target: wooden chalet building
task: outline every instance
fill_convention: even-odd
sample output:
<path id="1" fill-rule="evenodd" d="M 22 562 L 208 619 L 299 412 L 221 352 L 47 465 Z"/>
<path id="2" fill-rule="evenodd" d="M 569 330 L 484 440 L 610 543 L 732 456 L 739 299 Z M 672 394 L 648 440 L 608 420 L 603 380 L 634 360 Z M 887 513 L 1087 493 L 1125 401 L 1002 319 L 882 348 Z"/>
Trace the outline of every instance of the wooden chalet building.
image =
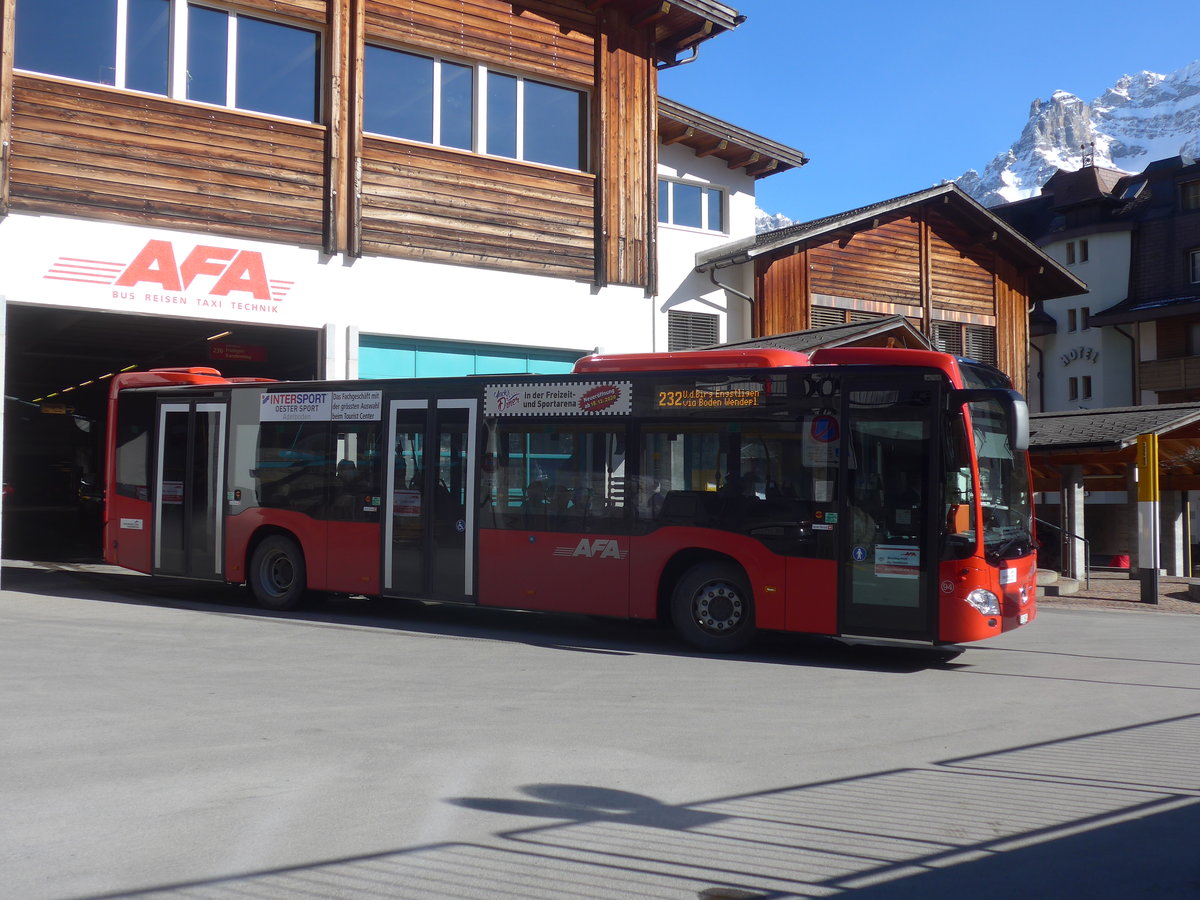
<path id="1" fill-rule="evenodd" d="M 760 337 L 887 316 L 902 315 L 937 348 L 994 364 L 1011 376 L 1018 390 L 1025 391 L 1029 306 L 1040 300 L 1082 293 L 1087 287 L 1067 270 L 953 184 L 946 184 L 848 212 L 762 234 L 696 255 L 697 268 L 722 284 L 738 278 L 753 285 L 745 294 L 752 307 L 754 334 Z"/>
<path id="2" fill-rule="evenodd" d="M 232 375 L 344 378 L 566 371 L 585 353 L 665 350 L 698 323 L 722 339 L 746 337 L 740 303 L 693 272 L 696 251 L 753 233 L 755 181 L 807 163 L 804 154 L 658 96 L 658 70 L 694 58 L 703 43 L 741 25 L 745 17 L 717 0 L 211 0 L 0 0 L 0 304 L 6 329 L 5 392 L 20 413 L 9 417 L 6 475 L 46 487 L 24 501 L 46 509 L 75 503 L 76 448 L 17 447 L 13 433 L 40 431 L 53 411 L 80 424 L 103 416 L 105 376 L 133 367 L 213 365 Z M 26 461 L 52 464 L 57 475 L 26 477 Z"/>

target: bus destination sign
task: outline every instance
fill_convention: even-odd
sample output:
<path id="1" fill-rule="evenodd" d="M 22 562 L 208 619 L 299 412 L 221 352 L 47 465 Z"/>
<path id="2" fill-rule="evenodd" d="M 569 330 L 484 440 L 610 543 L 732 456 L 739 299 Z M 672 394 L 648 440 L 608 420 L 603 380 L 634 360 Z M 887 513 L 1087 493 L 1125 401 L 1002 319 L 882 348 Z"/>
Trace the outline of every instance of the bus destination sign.
<path id="1" fill-rule="evenodd" d="M 632 386 L 630 382 L 617 381 L 601 383 L 553 383 L 490 385 L 485 386 L 485 416 L 539 416 L 604 415 L 630 415 Z"/>
<path id="2" fill-rule="evenodd" d="M 654 393 L 654 408 L 658 410 L 694 410 L 699 409 L 720 410 L 762 407 L 769 395 L 761 383 L 740 381 L 736 383 L 695 386 L 656 386 Z"/>

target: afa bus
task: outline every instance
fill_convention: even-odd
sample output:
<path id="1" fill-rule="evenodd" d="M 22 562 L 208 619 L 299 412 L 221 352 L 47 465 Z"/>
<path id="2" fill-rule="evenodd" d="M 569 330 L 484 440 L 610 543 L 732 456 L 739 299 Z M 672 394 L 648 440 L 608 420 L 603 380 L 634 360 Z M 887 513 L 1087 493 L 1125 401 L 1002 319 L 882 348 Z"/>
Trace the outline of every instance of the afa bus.
<path id="1" fill-rule="evenodd" d="M 984 639 L 1025 624 L 1036 616 L 1035 556 L 1026 405 L 1003 374 L 989 367 L 933 351 L 854 348 L 813 352 L 725 350 L 585 357 L 570 374 L 292 383 L 223 378 L 213 368 L 163 369 L 119 374 L 112 383 L 108 421 L 105 558 L 139 572 L 247 584 L 261 606 L 286 611 L 317 592 L 417 599 L 495 607 L 669 621 L 687 643 L 708 651 L 737 651 L 760 629 L 942 646 Z"/>

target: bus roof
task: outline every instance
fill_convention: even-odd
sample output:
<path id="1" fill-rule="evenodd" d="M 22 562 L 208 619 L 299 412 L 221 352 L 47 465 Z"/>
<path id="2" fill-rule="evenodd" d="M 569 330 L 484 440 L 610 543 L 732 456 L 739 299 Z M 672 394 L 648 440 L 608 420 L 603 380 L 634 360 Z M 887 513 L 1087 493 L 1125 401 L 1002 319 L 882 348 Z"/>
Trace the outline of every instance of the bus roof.
<path id="1" fill-rule="evenodd" d="M 642 353 L 587 356 L 577 361 L 573 370 L 574 374 L 726 369 L 795 367 L 811 365 L 806 353 L 773 348 L 704 350 L 661 353 Z"/>

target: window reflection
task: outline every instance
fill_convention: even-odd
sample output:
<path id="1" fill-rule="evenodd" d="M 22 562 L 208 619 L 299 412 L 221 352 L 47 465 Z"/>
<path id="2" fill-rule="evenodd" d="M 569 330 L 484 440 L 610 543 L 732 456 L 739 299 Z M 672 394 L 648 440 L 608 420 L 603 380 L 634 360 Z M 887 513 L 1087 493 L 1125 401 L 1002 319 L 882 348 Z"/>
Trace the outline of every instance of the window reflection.
<path id="1" fill-rule="evenodd" d="M 474 71 L 472 67 L 442 61 L 441 66 L 440 145 L 469 150 L 473 148 Z"/>
<path id="2" fill-rule="evenodd" d="M 674 205 L 673 224 L 699 228 L 703 227 L 702 210 L 703 195 L 700 186 L 681 184 L 674 184 Z"/>
<path id="3" fill-rule="evenodd" d="M 583 168 L 582 151 L 583 145 L 582 124 L 585 120 L 583 108 L 583 94 L 577 91 L 526 80 L 524 87 L 524 159 L 531 161 L 568 168 Z"/>
<path id="4" fill-rule="evenodd" d="M 19 0 L 15 17 L 15 65 L 22 69 L 99 84 L 310 121 L 319 119 L 320 32 L 192 3 L 178 4 L 163 0 Z M 174 78 L 171 66 L 171 36 L 173 28 L 187 29 L 186 57 L 182 79 Z M 237 97 L 230 96 L 230 49 L 238 47 L 233 74 Z M 125 35 L 124 58 L 118 62 L 116 44 L 119 31 Z M 186 21 L 173 22 L 172 13 L 178 11 Z"/>
<path id="5" fill-rule="evenodd" d="M 117 0 L 95 0 L 83 4 L 75 0 L 22 0 L 17 5 L 15 16 L 15 66 L 22 69 L 109 85 L 115 84 Z"/>
<path id="6" fill-rule="evenodd" d="M 225 105 L 227 98 L 227 88 L 228 14 L 222 11 L 189 5 L 187 85 L 187 99 L 221 105 Z"/>
<path id="7" fill-rule="evenodd" d="M 366 50 L 365 69 L 364 130 L 371 132 L 417 141 L 433 142 L 433 61 L 428 58 L 406 53 L 368 46 Z"/>
<path id="8" fill-rule="evenodd" d="M 517 132 L 516 128 L 517 106 L 517 79 L 511 76 L 493 72 L 488 72 L 487 141 L 486 149 L 489 154 L 515 158 L 517 154 Z"/>
<path id="9" fill-rule="evenodd" d="M 126 88 L 163 95 L 168 93 L 168 73 L 170 21 L 170 0 L 129 0 L 127 32 L 126 67 Z"/>
<path id="10" fill-rule="evenodd" d="M 312 121 L 319 117 L 317 108 L 318 36 L 311 31 L 243 16 L 238 18 L 237 55 L 237 86 L 235 106 L 242 109 Z"/>

